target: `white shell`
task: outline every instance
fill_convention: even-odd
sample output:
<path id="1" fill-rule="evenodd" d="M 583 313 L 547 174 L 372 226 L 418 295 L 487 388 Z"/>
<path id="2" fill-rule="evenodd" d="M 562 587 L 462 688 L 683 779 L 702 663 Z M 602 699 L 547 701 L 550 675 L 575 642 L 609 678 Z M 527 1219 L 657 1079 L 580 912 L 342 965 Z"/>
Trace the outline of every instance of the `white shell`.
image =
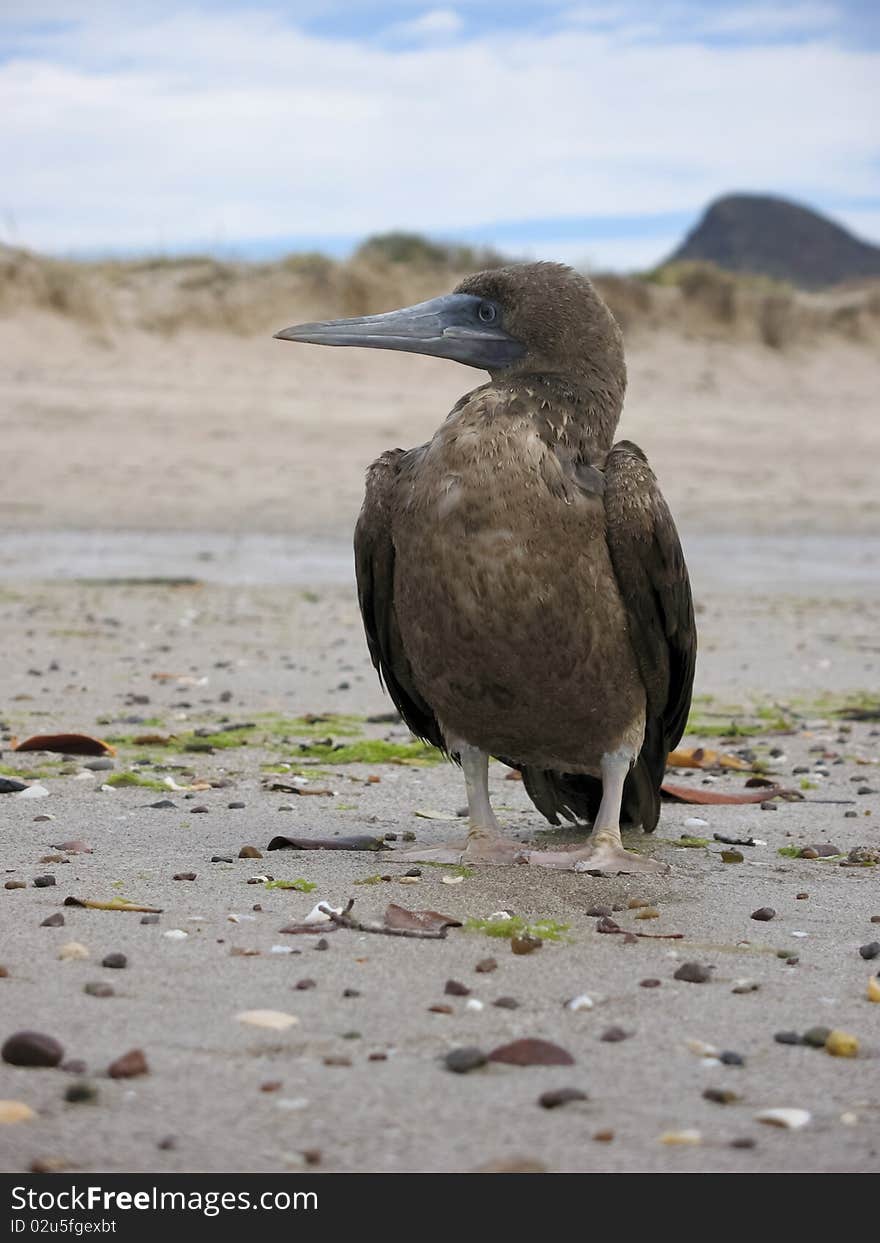
<path id="1" fill-rule="evenodd" d="M 298 1018 L 288 1013 L 270 1010 L 251 1010 L 237 1013 L 235 1017 L 236 1021 L 249 1025 L 281 1031 L 299 1023 Z"/>
<path id="2" fill-rule="evenodd" d="M 769 1125 L 792 1130 L 801 1129 L 811 1121 L 811 1115 L 808 1110 L 793 1108 L 772 1108 L 761 1111 L 755 1115 L 755 1120 Z"/>
<path id="3" fill-rule="evenodd" d="M 465 1009 L 469 1011 L 478 1012 L 482 1011 L 484 1008 L 484 1003 L 478 999 L 474 998 L 469 998 L 465 1004 Z"/>
<path id="4" fill-rule="evenodd" d="M 64 960 L 83 960 L 89 958 L 89 951 L 83 944 L 76 942 L 68 942 L 60 948 L 58 955 L 59 959 Z"/>
<path id="5" fill-rule="evenodd" d="M 335 908 L 330 906 L 325 902 L 320 902 L 314 906 L 301 922 L 306 925 L 326 923 L 331 922 L 328 911 L 337 914 L 341 914 L 342 908 Z"/>
<path id="6" fill-rule="evenodd" d="M 586 994 L 579 994 L 565 1003 L 566 1009 L 576 1012 L 593 1009 L 594 1003 L 593 999 Z"/>
<path id="7" fill-rule="evenodd" d="M 171 929 L 164 932 L 163 935 L 166 938 L 177 941 L 180 941 L 187 938 L 189 934 L 185 931 L 180 929 Z"/>

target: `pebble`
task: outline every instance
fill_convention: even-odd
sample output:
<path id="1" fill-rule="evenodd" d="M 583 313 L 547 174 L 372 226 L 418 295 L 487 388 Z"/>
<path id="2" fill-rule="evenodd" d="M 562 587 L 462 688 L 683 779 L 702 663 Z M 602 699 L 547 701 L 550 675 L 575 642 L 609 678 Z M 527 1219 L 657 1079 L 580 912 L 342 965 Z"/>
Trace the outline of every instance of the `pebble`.
<path id="1" fill-rule="evenodd" d="M 711 968 L 704 966 L 697 962 L 685 962 L 674 972 L 674 978 L 681 981 L 697 983 L 701 983 L 709 981 L 711 977 Z"/>
<path id="2" fill-rule="evenodd" d="M 660 912 L 654 907 L 650 906 L 646 906 L 636 911 L 635 918 L 638 920 L 648 920 L 655 919 L 660 917 Z"/>
<path id="3" fill-rule="evenodd" d="M 781 1128 L 792 1130 L 804 1128 L 811 1120 L 811 1114 L 806 1110 L 794 1108 L 771 1108 L 759 1112 L 755 1116 L 756 1121 Z"/>
<path id="4" fill-rule="evenodd" d="M 721 1089 L 707 1088 L 702 1094 L 705 1100 L 715 1103 L 725 1105 L 737 1102 L 741 1099 L 735 1092 Z"/>
<path id="5" fill-rule="evenodd" d="M 454 996 L 469 996 L 471 992 L 469 988 L 460 982 L 453 979 L 448 979 L 444 987 L 444 994 Z"/>
<path id="6" fill-rule="evenodd" d="M 102 960 L 101 965 L 106 968 L 117 969 L 121 969 L 127 967 L 127 958 L 124 954 L 117 952 L 106 955 Z"/>
<path id="7" fill-rule="evenodd" d="M 874 941 L 859 947 L 859 953 L 864 960 L 871 960 L 877 958 L 880 954 L 880 942 Z"/>
<path id="8" fill-rule="evenodd" d="M 12 1100 L 0 1100 L 0 1124 L 13 1124 L 30 1120 L 36 1117 L 35 1112 L 25 1103 Z"/>
<path id="9" fill-rule="evenodd" d="M 613 914 L 611 908 L 607 906 L 593 906 L 586 911 L 587 916 L 596 917 L 609 917 Z"/>
<path id="10" fill-rule="evenodd" d="M 585 1101 L 589 1099 L 587 1094 L 579 1089 L 569 1088 L 562 1088 L 544 1092 L 538 1099 L 538 1104 L 542 1107 L 549 1110 L 557 1108 L 576 1101 Z"/>
<path id="11" fill-rule="evenodd" d="M 263 854 L 256 847 L 249 845 L 245 845 L 240 850 L 238 856 L 240 858 L 252 858 L 259 859 L 263 858 Z"/>
<path id="12" fill-rule="evenodd" d="M 488 1057 L 480 1048 L 473 1046 L 464 1046 L 452 1050 L 444 1057 L 444 1063 L 447 1069 L 458 1074 L 464 1074 L 487 1065 Z"/>
<path id="13" fill-rule="evenodd" d="M 84 985 L 83 991 L 88 995 L 99 997 L 108 997 L 116 994 L 112 986 L 104 982 L 89 982 Z"/>
<path id="14" fill-rule="evenodd" d="M 600 1041 L 608 1043 L 616 1043 L 626 1040 L 631 1034 L 619 1026 L 611 1026 L 604 1031 L 600 1037 Z"/>
<path id="15" fill-rule="evenodd" d="M 732 1140 L 730 1147 L 738 1149 L 752 1149 L 756 1147 L 756 1141 L 750 1137 L 743 1137 Z"/>
<path id="16" fill-rule="evenodd" d="M 476 964 L 475 969 L 477 973 L 485 974 L 493 972 L 497 969 L 498 965 L 496 958 L 489 957 L 482 959 Z"/>
<path id="17" fill-rule="evenodd" d="M 872 1002 L 876 1003 L 880 1003 L 880 981 L 873 977 L 868 980 L 867 991 L 867 999 Z"/>
<path id="18" fill-rule="evenodd" d="M 316 987 L 316 981 L 311 978 L 305 978 L 298 981 L 295 986 L 295 989 L 299 991 L 305 991 L 310 990 Z"/>
<path id="19" fill-rule="evenodd" d="M 45 927 L 59 927 L 65 925 L 65 918 L 61 912 L 56 912 L 42 921 L 40 926 Z"/>
<path id="20" fill-rule="evenodd" d="M 777 912 L 772 907 L 761 907 L 752 912 L 751 917 L 754 920 L 764 922 L 769 921 L 775 918 Z"/>
<path id="21" fill-rule="evenodd" d="M 744 862 L 744 856 L 741 851 L 733 849 L 721 850 L 721 861 L 727 864 L 740 863 Z"/>
<path id="22" fill-rule="evenodd" d="M 743 978 L 735 981 L 731 991 L 735 994 L 745 994 L 759 990 L 760 986 L 758 982 L 747 978 Z"/>
<path id="23" fill-rule="evenodd" d="M 55 886 L 56 884 L 56 878 L 52 875 L 45 875 L 34 878 L 33 885 L 39 888 Z"/>
<path id="24" fill-rule="evenodd" d="M 148 805 L 147 805 L 149 809 L 174 809 L 176 806 L 172 800 L 167 799 L 163 799 Z"/>
<path id="25" fill-rule="evenodd" d="M 270 1010 L 250 1010 L 237 1013 L 234 1018 L 239 1022 L 249 1025 L 281 1031 L 299 1023 L 298 1018 L 288 1013 Z"/>
<path id="26" fill-rule="evenodd" d="M 173 879 L 176 881 L 195 881 L 197 878 L 197 874 L 193 872 L 186 872 L 182 873 L 174 874 Z"/>
<path id="27" fill-rule="evenodd" d="M 826 1026 L 817 1025 L 804 1032 L 802 1038 L 803 1043 L 812 1047 L 819 1048 L 824 1047 L 832 1029 Z"/>
<path id="28" fill-rule="evenodd" d="M 835 1029 L 830 1032 L 825 1042 L 825 1050 L 834 1057 L 854 1058 L 858 1056 L 859 1048 L 859 1040 L 853 1035 L 841 1030 Z"/>
<path id="29" fill-rule="evenodd" d="M 574 1012 L 576 1012 L 593 1009 L 594 1004 L 593 1000 L 588 994 L 581 994 L 565 1002 L 565 1008 Z"/>
<path id="30" fill-rule="evenodd" d="M 105 771 L 112 770 L 115 766 L 114 761 L 108 757 L 102 757 L 84 763 L 83 766 L 86 770 L 93 771 Z"/>
<path id="31" fill-rule="evenodd" d="M 734 1051 L 728 1050 L 720 1053 L 720 1060 L 722 1064 L 732 1066 L 745 1066 L 745 1058 L 740 1054 Z"/>
<path id="32" fill-rule="evenodd" d="M 781 1044 L 790 1045 L 800 1045 L 803 1043 L 800 1034 L 791 1030 L 785 1030 L 774 1033 L 774 1041 Z"/>
<path id="33" fill-rule="evenodd" d="M 512 952 L 516 955 L 527 955 L 542 947 L 543 943 L 541 938 L 528 933 L 523 933 L 512 937 L 510 944 Z"/>
<path id="34" fill-rule="evenodd" d="M 498 1008 L 513 1010 L 518 1008 L 520 1003 L 515 998 L 507 996 L 502 996 L 495 1000 L 492 1004 Z"/>
<path id="35" fill-rule="evenodd" d="M 83 944 L 76 942 L 69 942 L 62 946 L 57 957 L 63 961 L 86 960 L 89 956 L 89 951 Z"/>
<path id="36" fill-rule="evenodd" d="M 245 809 L 246 805 L 244 802 L 238 801 L 234 801 L 227 804 L 228 809 L 237 810 L 241 809 Z"/>
<path id="37" fill-rule="evenodd" d="M 343 990 L 342 996 L 345 998 L 356 998 L 362 996 L 359 990 L 351 988 L 347 988 Z"/>
<path id="38" fill-rule="evenodd" d="M 108 1068 L 107 1074 L 112 1078 L 130 1078 L 150 1073 L 144 1052 L 136 1047 L 113 1061 Z"/>
<path id="39" fill-rule="evenodd" d="M 64 1054 L 63 1046 L 54 1038 L 43 1033 L 27 1030 L 22 1030 L 8 1037 L 0 1050 L 1 1059 L 11 1065 L 26 1067 L 55 1067 L 62 1061 Z"/>
<path id="40" fill-rule="evenodd" d="M 592 1136 L 593 1142 L 608 1143 L 613 1141 L 615 1137 L 615 1132 L 611 1129 L 603 1129 L 594 1133 Z"/>
<path id="41" fill-rule="evenodd" d="M 449 1005 L 441 1003 L 437 1003 L 428 1007 L 429 1012 L 446 1015 L 450 1015 L 454 1013 L 453 1007 Z"/>
<path id="42" fill-rule="evenodd" d="M 647 978 L 640 981 L 640 987 L 647 988 L 656 988 L 661 987 L 661 980 L 654 978 Z"/>
<path id="43" fill-rule="evenodd" d="M 553 1065 L 574 1065 L 574 1059 L 567 1051 L 559 1046 L 545 1040 L 533 1038 L 523 1038 L 495 1048 L 488 1055 L 489 1061 L 518 1066 Z"/>
<path id="44" fill-rule="evenodd" d="M 323 1065 L 330 1067 L 351 1067 L 352 1063 L 351 1058 L 344 1056 L 333 1055 L 323 1057 Z"/>
<path id="45" fill-rule="evenodd" d="M 145 914 L 140 921 L 140 925 L 154 925 L 159 923 L 159 914 Z"/>
<path id="46" fill-rule="evenodd" d="M 26 882 L 19 880 L 12 880 L 5 882 L 4 887 L 7 890 L 22 889 L 26 888 Z"/>
<path id="47" fill-rule="evenodd" d="M 80 1080 L 69 1085 L 65 1091 L 64 1098 L 68 1103 L 96 1103 L 99 1096 L 98 1086 L 87 1080 Z"/>
<path id="48" fill-rule="evenodd" d="M 663 1133 L 659 1138 L 659 1142 L 666 1145 L 686 1145 L 695 1146 L 702 1143 L 702 1136 L 700 1132 L 696 1130 L 691 1129 L 679 1131 L 671 1131 Z"/>
<path id="49" fill-rule="evenodd" d="M 49 795 L 49 790 L 39 784 L 34 784 L 22 790 L 13 796 L 18 799 L 28 799 L 46 797 Z"/>

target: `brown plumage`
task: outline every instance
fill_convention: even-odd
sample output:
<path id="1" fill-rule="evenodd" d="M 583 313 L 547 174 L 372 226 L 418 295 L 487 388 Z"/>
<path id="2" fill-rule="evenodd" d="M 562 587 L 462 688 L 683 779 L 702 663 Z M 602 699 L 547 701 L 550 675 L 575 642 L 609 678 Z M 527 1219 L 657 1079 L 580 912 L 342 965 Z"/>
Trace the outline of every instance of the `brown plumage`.
<path id="1" fill-rule="evenodd" d="M 501 838 L 488 801 L 484 756 L 495 756 L 520 769 L 528 795 L 546 818 L 596 822 L 588 846 L 569 854 L 531 855 L 531 862 L 589 870 L 647 870 L 658 866 L 621 849 L 620 822 L 655 829 L 666 757 L 683 733 L 692 694 L 696 639 L 688 576 L 675 527 L 643 452 L 627 441 L 612 444 L 627 384 L 621 335 L 611 315 L 587 278 L 559 265 L 543 263 L 508 267 L 468 277 L 450 297 L 390 315 L 286 330 L 284 338 L 407 349 L 442 354 L 490 370 L 491 381 L 462 397 L 429 442 L 414 449 L 386 451 L 370 468 L 354 541 L 359 598 L 372 660 L 411 731 L 462 759 L 468 785 L 471 831 L 467 848 L 455 848 L 451 855 L 496 863 L 516 854 Z"/>

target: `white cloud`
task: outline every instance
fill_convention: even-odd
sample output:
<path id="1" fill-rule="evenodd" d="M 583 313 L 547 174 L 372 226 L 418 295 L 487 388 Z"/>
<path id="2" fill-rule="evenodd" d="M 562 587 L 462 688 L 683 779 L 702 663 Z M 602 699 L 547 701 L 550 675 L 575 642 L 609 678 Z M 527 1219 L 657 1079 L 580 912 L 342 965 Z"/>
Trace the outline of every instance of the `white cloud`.
<path id="1" fill-rule="evenodd" d="M 393 37 L 423 41 L 447 38 L 457 35 L 464 27 L 463 19 L 454 9 L 431 9 L 413 20 L 397 23 L 386 32 Z"/>
<path id="2" fill-rule="evenodd" d="M 0 218 L 14 219 L 18 241 L 41 248 L 155 247 L 188 241 L 337 233 L 355 236 L 396 226 L 444 232 L 490 220 L 693 211 L 716 194 L 733 189 L 769 190 L 809 200 L 815 194 L 851 200 L 875 196 L 880 51 L 843 48 L 820 38 L 793 46 L 708 46 L 689 38 L 667 44 L 623 41 L 612 31 L 579 28 L 503 33 L 407 46 L 404 50 L 306 34 L 269 11 L 170 12 L 146 18 L 117 9 L 115 20 L 90 21 L 41 37 L 38 55 L 0 65 Z M 603 264 L 599 245 L 584 250 Z"/>

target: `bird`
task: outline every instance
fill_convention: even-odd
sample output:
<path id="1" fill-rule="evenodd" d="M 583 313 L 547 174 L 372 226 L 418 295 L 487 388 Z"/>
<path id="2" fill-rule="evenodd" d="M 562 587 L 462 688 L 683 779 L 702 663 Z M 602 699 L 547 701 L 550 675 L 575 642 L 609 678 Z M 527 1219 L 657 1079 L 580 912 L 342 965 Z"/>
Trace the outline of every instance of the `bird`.
<path id="1" fill-rule="evenodd" d="M 589 278 L 562 263 L 536 262 L 505 265 L 467 276 L 448 294 L 392 312 L 292 326 L 275 334 L 281 341 L 397 350 L 437 356 L 488 372 L 489 381 L 463 395 L 426 444 L 383 452 L 370 467 L 353 543 L 358 595 L 369 651 L 380 678 L 410 731 L 461 764 L 467 793 L 468 829 L 466 841 L 409 853 L 417 860 L 485 864 L 522 863 L 601 875 L 668 872 L 668 865 L 622 844 L 622 827 L 656 828 L 667 758 L 684 733 L 692 696 L 697 643 L 690 579 L 675 524 L 644 452 L 629 440 L 613 443 L 627 388 L 621 329 Z M 505 837 L 490 802 L 487 777 L 490 757 L 517 769 L 532 803 L 552 825 L 564 820 L 591 830 L 560 850 L 527 849 Z"/>

